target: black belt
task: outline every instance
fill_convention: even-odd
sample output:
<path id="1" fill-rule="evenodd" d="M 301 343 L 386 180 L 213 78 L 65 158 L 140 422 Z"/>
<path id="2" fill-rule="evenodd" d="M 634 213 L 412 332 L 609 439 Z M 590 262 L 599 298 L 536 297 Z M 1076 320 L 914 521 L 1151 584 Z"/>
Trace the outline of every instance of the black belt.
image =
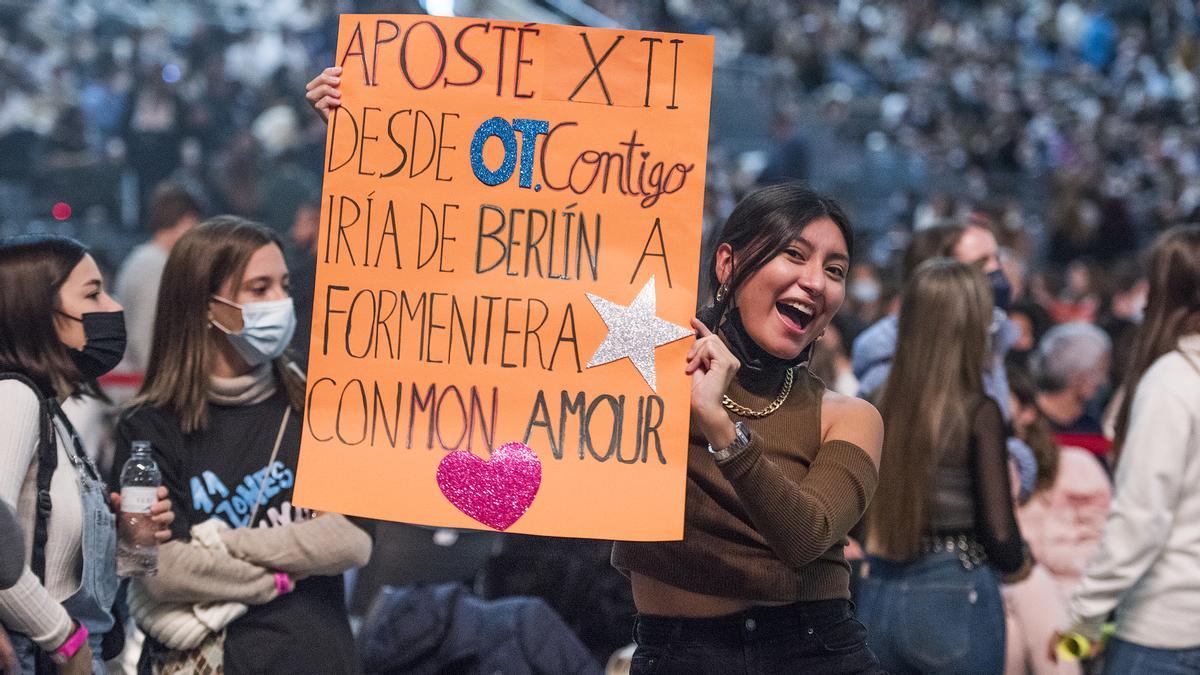
<path id="1" fill-rule="evenodd" d="M 926 535 L 921 538 L 919 549 L 921 555 L 946 552 L 956 554 L 963 567 L 969 570 L 984 565 L 987 560 L 986 552 L 973 535 L 965 534 L 950 534 L 946 535 Z"/>

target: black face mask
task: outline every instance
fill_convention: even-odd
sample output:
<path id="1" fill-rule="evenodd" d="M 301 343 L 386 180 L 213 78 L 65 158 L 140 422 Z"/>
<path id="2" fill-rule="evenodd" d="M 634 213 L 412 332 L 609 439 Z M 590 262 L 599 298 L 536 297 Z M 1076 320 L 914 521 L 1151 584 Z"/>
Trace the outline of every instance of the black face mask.
<path id="1" fill-rule="evenodd" d="M 771 354 L 756 343 L 746 330 L 741 318 L 740 313 L 736 307 L 728 307 L 721 316 L 721 308 L 717 305 L 709 305 L 697 311 L 697 317 L 712 330 L 719 333 L 724 339 L 731 352 L 742 363 L 738 373 L 739 381 L 744 384 L 777 374 L 781 378 L 784 371 L 797 366 L 808 360 L 812 349 L 812 344 L 792 360 L 782 359 Z M 720 326 L 716 325 L 720 319 Z"/>
<path id="2" fill-rule="evenodd" d="M 996 308 L 1003 310 L 1007 310 L 1011 302 L 1012 289 L 1003 271 L 998 269 L 987 274 L 987 278 L 992 289 L 994 304 Z"/>
<path id="3" fill-rule="evenodd" d="M 82 322 L 86 341 L 83 350 L 68 348 L 70 357 L 85 379 L 92 380 L 100 377 L 114 369 L 123 358 L 126 345 L 126 336 L 123 310 L 112 312 L 95 312 L 83 314 L 79 319 L 66 314 L 64 316 Z"/>

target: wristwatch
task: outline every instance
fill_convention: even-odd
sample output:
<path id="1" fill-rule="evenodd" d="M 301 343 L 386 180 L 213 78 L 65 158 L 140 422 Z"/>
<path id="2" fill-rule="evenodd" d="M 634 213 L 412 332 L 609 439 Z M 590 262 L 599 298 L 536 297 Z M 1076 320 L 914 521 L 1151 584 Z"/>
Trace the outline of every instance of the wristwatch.
<path id="1" fill-rule="evenodd" d="M 50 654 L 51 660 L 56 664 L 61 666 L 66 664 L 88 640 L 88 630 L 82 623 L 76 622 L 77 627 L 64 643 Z"/>
<path id="2" fill-rule="evenodd" d="M 735 457 L 745 450 L 750 444 L 751 439 L 749 429 L 743 421 L 737 421 L 734 423 L 735 429 L 735 440 L 730 444 L 724 448 L 719 450 L 713 448 L 711 444 L 708 445 L 708 451 L 718 463 L 726 461 Z"/>

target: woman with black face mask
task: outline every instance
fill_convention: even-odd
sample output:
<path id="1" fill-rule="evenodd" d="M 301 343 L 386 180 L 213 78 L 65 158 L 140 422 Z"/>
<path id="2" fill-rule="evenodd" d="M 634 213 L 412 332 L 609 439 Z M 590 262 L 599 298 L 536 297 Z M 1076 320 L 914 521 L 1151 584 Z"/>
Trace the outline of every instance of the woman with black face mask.
<path id="1" fill-rule="evenodd" d="M 125 338 L 122 308 L 106 293 L 98 267 L 82 245 L 66 237 L 39 235 L 0 240 L 0 406 L 5 420 L 0 426 L 0 500 L 15 504 L 24 532 L 24 566 L 14 586 L 0 592 L 0 619 L 11 641 L 21 673 L 48 672 L 79 673 L 105 672 L 101 656 L 101 638 L 113 627 L 112 606 L 117 592 L 115 520 L 110 509 L 119 506 L 85 452 L 60 404 L 70 396 L 95 394 L 95 379 L 112 369 L 123 357 Z M 162 488 L 152 509 L 160 542 L 170 537 L 169 526 L 175 516 Z"/>

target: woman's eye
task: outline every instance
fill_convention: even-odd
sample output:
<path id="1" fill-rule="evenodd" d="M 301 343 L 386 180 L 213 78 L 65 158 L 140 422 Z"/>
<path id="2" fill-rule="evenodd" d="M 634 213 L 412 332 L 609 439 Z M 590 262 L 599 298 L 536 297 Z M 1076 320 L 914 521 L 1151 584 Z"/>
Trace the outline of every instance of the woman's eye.
<path id="1" fill-rule="evenodd" d="M 794 248 L 788 248 L 785 252 L 791 258 L 799 260 L 803 260 L 804 256 L 803 252 L 798 249 Z"/>
<path id="2" fill-rule="evenodd" d="M 846 273 L 842 268 L 836 267 L 832 267 L 827 269 L 831 275 L 838 279 L 844 279 Z"/>

